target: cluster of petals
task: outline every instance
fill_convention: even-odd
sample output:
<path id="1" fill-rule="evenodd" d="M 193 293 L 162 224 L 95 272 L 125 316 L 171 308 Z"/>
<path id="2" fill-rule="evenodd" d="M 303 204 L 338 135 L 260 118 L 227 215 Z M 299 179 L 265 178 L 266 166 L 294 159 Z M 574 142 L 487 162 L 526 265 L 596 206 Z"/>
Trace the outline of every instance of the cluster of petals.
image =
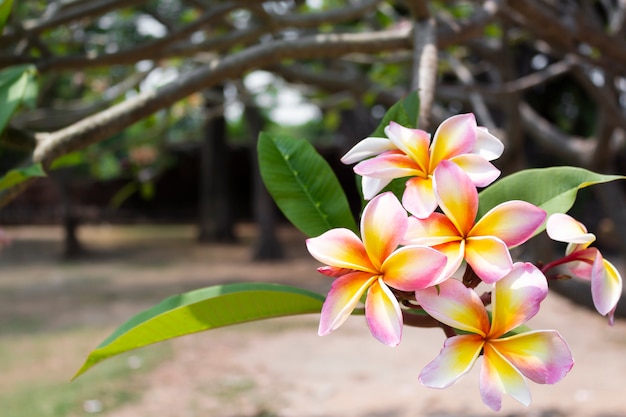
<path id="1" fill-rule="evenodd" d="M 371 200 L 364 209 L 360 224 L 361 238 L 346 228 L 331 229 L 320 236 L 306 240 L 307 249 L 314 258 L 326 265 L 317 270 L 326 275 L 336 277 L 322 308 L 318 334 L 325 335 L 336 329 L 348 318 L 366 291 L 365 314 L 368 326 L 373 336 L 386 345 L 396 346 L 401 340 L 403 321 L 400 306 L 391 288 L 411 292 L 438 284 L 447 277 L 442 276 L 446 263 L 446 256 L 429 247 L 417 245 L 399 246 L 408 227 L 408 216 L 397 198 L 388 191 Z"/>
<path id="2" fill-rule="evenodd" d="M 595 240 L 595 235 L 589 233 L 583 224 L 566 214 L 557 213 L 550 216 L 546 226 L 548 235 L 554 240 L 568 243 L 565 257 L 549 265 L 553 266 L 566 264 L 572 274 L 591 282 L 591 290 L 594 306 L 600 314 L 608 316 L 610 324 L 613 324 L 615 308 L 622 294 L 622 278 L 616 267 L 603 257 L 598 249 L 589 247 Z"/>
<path id="3" fill-rule="evenodd" d="M 437 204 L 433 187 L 432 175 L 442 161 L 451 161 L 463 169 L 476 187 L 485 187 L 495 180 L 501 172 L 489 162 L 499 157 L 503 151 L 503 143 L 482 127 L 478 127 L 473 113 L 451 116 L 439 126 L 431 143 L 429 134 L 423 130 L 406 128 L 392 121 L 384 130 L 387 138 L 368 137 L 357 144 L 341 159 L 343 163 L 350 164 L 359 162 L 354 168 L 354 172 L 362 176 L 362 187 L 364 198 L 369 201 L 395 178 L 409 177 L 402 199 L 402 203 L 408 212 L 419 218 L 426 218 L 436 209 Z"/>
<path id="4" fill-rule="evenodd" d="M 509 274 L 493 285 L 491 321 L 483 303 L 475 291 L 466 287 L 456 279 L 449 279 L 437 286 L 416 292 L 416 299 L 426 312 L 439 321 L 467 333 L 447 338 L 439 355 L 421 371 L 419 378 L 424 385 L 434 388 L 447 388 L 469 371 L 482 353 L 483 359 L 480 371 L 479 384 L 482 400 L 487 406 L 496 411 L 500 409 L 503 394 L 508 394 L 526 406 L 530 404 L 531 398 L 526 378 L 541 384 L 552 384 L 562 379 L 573 366 L 573 359 L 567 344 L 557 331 L 551 330 L 525 331 L 512 331 L 536 315 L 542 300 L 546 297 L 548 290 L 546 277 L 531 263 L 516 263 Z"/>
<path id="5" fill-rule="evenodd" d="M 545 211 L 527 202 L 514 200 L 503 203 L 490 210 L 479 220 L 475 222 L 478 209 L 478 193 L 472 181 L 458 165 L 449 161 L 441 161 L 434 173 L 434 186 L 437 202 L 443 213 L 435 212 L 425 219 L 410 217 L 405 243 L 430 246 L 445 254 L 448 260 L 444 275 L 452 275 L 465 260 L 481 280 L 487 283 L 494 283 L 510 272 L 513 264 L 509 249 L 527 241 L 544 221 L 546 216 Z"/>

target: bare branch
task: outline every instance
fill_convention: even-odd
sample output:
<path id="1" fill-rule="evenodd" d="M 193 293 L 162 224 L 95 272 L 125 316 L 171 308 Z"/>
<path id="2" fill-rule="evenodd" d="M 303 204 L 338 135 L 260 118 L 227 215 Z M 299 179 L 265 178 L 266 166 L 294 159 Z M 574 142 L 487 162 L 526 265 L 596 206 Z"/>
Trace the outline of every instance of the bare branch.
<path id="1" fill-rule="evenodd" d="M 410 41 L 405 31 L 318 35 L 291 41 L 284 40 L 258 45 L 203 66 L 156 91 L 146 92 L 59 131 L 51 133 L 43 133 L 36 135 L 39 143 L 34 153 L 33 159 L 46 165 L 59 156 L 70 151 L 78 149 L 101 140 L 129 126 L 135 122 L 193 93 L 228 79 L 235 78 L 248 70 L 279 62 L 284 59 L 313 59 L 338 57 L 358 51 L 366 51 L 373 53 L 410 48 Z"/>

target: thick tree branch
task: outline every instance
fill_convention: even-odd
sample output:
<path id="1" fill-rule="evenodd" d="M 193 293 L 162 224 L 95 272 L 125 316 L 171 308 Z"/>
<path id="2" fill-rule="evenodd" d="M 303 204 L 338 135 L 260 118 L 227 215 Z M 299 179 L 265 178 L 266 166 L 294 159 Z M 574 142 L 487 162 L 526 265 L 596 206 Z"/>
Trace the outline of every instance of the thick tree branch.
<path id="1" fill-rule="evenodd" d="M 375 53 L 410 48 L 410 40 L 405 31 L 349 34 L 333 34 L 312 36 L 290 41 L 284 40 L 271 42 L 251 47 L 239 53 L 230 55 L 221 60 L 216 60 L 182 77 L 156 91 L 146 92 L 57 132 L 37 134 L 38 143 L 33 159 L 46 165 L 59 156 L 73 150 L 81 148 L 106 138 L 145 117 L 193 93 L 228 79 L 236 78 L 248 70 L 261 67 L 287 59 L 314 59 L 339 57 L 350 53 L 365 51 Z"/>

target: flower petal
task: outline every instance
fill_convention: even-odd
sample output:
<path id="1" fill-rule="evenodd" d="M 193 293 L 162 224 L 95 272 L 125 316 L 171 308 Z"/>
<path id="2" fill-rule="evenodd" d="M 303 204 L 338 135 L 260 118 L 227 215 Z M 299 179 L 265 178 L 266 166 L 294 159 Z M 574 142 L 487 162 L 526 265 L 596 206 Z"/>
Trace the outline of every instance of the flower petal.
<path id="1" fill-rule="evenodd" d="M 428 169 L 429 155 L 430 135 L 426 132 L 419 129 L 412 129 L 404 127 L 392 121 L 384 130 L 386 135 L 389 139 L 397 148 L 401 150 L 407 155 L 420 167 L 421 171 L 426 173 Z"/>
<path id="2" fill-rule="evenodd" d="M 465 240 L 450 242 L 434 246 L 435 249 L 442 253 L 447 257 L 447 261 L 445 269 L 442 271 L 440 280 L 443 280 L 453 275 L 459 268 L 462 264 L 465 256 Z"/>
<path id="3" fill-rule="evenodd" d="M 591 289 L 594 305 L 598 312 L 603 315 L 609 315 L 609 319 L 612 324 L 613 314 L 617 304 L 622 294 L 622 279 L 620 274 L 613 264 L 603 258 L 598 250 L 598 252 L 592 268 L 591 279 Z"/>
<path id="4" fill-rule="evenodd" d="M 476 128 L 476 121 L 473 114 L 469 113 L 467 114 L 455 115 L 443 121 L 435 133 L 430 150 L 430 157 L 429 172 L 433 172 L 440 162 L 461 154 L 470 153 L 475 146 L 477 137 Z"/>
<path id="5" fill-rule="evenodd" d="M 439 321 L 454 328 L 477 334 L 481 336 L 486 336 L 489 331 L 489 319 L 485 308 L 480 298 L 475 291 L 464 286 L 461 282 L 454 279 L 448 279 L 440 284 L 436 287 L 432 287 L 422 290 L 416 291 L 416 300 L 427 313 Z"/>
<path id="6" fill-rule="evenodd" d="M 354 168 L 354 172 L 359 175 L 366 177 L 384 178 L 391 179 L 399 178 L 409 176 L 424 175 L 422 171 L 411 158 L 397 150 L 386 152 L 377 156 L 358 163 Z"/>
<path id="7" fill-rule="evenodd" d="M 526 377 L 537 383 L 544 384 L 553 384 L 561 380 L 571 369 L 574 363 L 571 352 L 566 342 L 557 331 L 532 331 L 497 340 L 490 340 L 491 346 L 503 356 Z"/>
<path id="8" fill-rule="evenodd" d="M 402 204 L 408 212 L 418 218 L 423 219 L 431 215 L 437 207 L 437 202 L 431 178 L 413 177 L 406 182 L 406 187 L 402 199 Z"/>
<path id="9" fill-rule="evenodd" d="M 422 384 L 428 387 L 435 388 L 445 388 L 451 385 L 470 370 L 475 362 L 480 353 L 484 342 L 480 335 L 466 335 L 456 336 L 446 339 L 444 346 L 439 355 L 424 368 L 419 375 L 419 379 Z"/>
<path id="10" fill-rule="evenodd" d="M 490 343 L 484 344 L 484 356 L 483 363 L 480 374 L 480 390 L 482 399 L 485 404 L 495 411 L 499 411 L 501 407 L 502 394 L 507 393 L 526 406 L 530 405 L 531 399 L 530 393 L 526 381 L 521 373 L 496 350 L 491 347 Z"/>
<path id="11" fill-rule="evenodd" d="M 480 187 L 485 187 L 490 184 L 498 178 L 501 172 L 492 164 L 482 157 L 474 154 L 463 154 L 450 159 L 450 160 L 459 166 L 471 179 L 475 186 Z"/>
<path id="12" fill-rule="evenodd" d="M 468 236 L 494 236 L 505 242 L 508 247 L 516 246 L 523 243 L 532 237 L 534 233 L 543 222 L 546 216 L 546 212 L 542 209 L 530 203 L 523 201 L 512 200 L 498 205 L 485 214 L 475 225 L 470 232 Z"/>
<path id="13" fill-rule="evenodd" d="M 413 291 L 425 288 L 440 280 L 440 276 L 447 262 L 446 256 L 440 252 L 429 247 L 413 245 L 411 246 L 405 246 L 397 250 L 390 255 L 383 264 L 381 270 L 384 274 L 383 279 L 387 284 L 394 288 L 404 291 Z"/>
<path id="14" fill-rule="evenodd" d="M 377 270 L 370 260 L 363 244 L 355 233 L 347 229 L 339 228 L 337 229 L 332 229 L 317 237 L 306 239 L 306 245 L 309 253 L 317 260 L 327 265 L 339 268 L 344 268 L 353 270 L 366 271 L 373 273 L 377 273 Z"/>
<path id="15" fill-rule="evenodd" d="M 426 219 L 418 219 L 414 217 L 409 217 L 407 231 L 405 235 L 404 244 L 419 244 L 429 246 L 433 246 L 453 241 L 459 241 L 463 239 L 454 225 L 444 214 L 438 213 L 434 213 Z"/>
<path id="16" fill-rule="evenodd" d="M 402 315 L 400 307 L 395 297 L 389 288 L 385 285 L 381 278 L 373 282 L 368 291 L 365 306 L 365 313 L 368 326 L 372 335 L 378 340 L 384 344 L 390 346 L 395 346 L 399 344 L 402 334 Z"/>
<path id="17" fill-rule="evenodd" d="M 408 225 L 408 218 L 406 212 L 394 194 L 390 192 L 386 192 L 376 197 L 367 204 L 362 214 L 361 221 L 361 231 L 364 247 L 372 263 L 378 271 L 385 260 L 397 247 L 404 238 Z"/>
<path id="18" fill-rule="evenodd" d="M 504 150 L 504 145 L 498 138 L 493 135 L 484 127 L 478 126 L 476 131 L 477 137 L 475 145 L 471 153 L 481 156 L 489 161 L 499 158 L 502 154 Z"/>
<path id="19" fill-rule="evenodd" d="M 497 338 L 529 320 L 539 311 L 540 304 L 547 295 L 548 291 L 547 280 L 541 271 L 531 263 L 523 263 L 519 262 L 514 264 L 510 273 L 496 283 L 492 296 L 492 319 L 491 330 L 489 334 L 489 338 Z"/>
<path id="20" fill-rule="evenodd" d="M 366 177 L 362 177 L 362 188 L 363 196 L 365 200 L 369 200 L 376 196 L 381 190 L 389 184 L 393 180 L 390 178 L 382 178 Z"/>
<path id="21" fill-rule="evenodd" d="M 321 336 L 327 335 L 345 322 L 352 312 L 367 288 L 375 281 L 376 277 L 369 273 L 355 272 L 342 276 L 334 281 L 322 308 L 318 333 Z"/>
<path id="22" fill-rule="evenodd" d="M 512 260 L 506 244 L 501 240 L 497 238 L 489 236 L 483 236 L 479 237 L 471 237 L 465 240 L 465 259 L 482 281 L 486 283 L 493 283 L 499 280 L 512 270 Z"/>
<path id="23" fill-rule="evenodd" d="M 341 162 L 348 165 L 379 154 L 389 150 L 395 149 L 395 145 L 391 141 L 386 138 L 381 138 L 369 137 L 360 141 L 341 158 Z"/>
<path id="24" fill-rule="evenodd" d="M 459 166 L 449 161 L 442 161 L 434 172 L 434 186 L 438 202 L 442 210 L 454 225 L 462 236 L 465 237 L 473 227 L 478 207 L 478 194 L 475 186 L 470 179 L 462 170 Z"/>
<path id="25" fill-rule="evenodd" d="M 556 213 L 549 216 L 546 226 L 547 233 L 551 239 L 562 242 L 582 244 L 594 242 L 596 238 L 594 234 L 588 233 L 586 227 L 581 223 L 577 221 L 569 215 L 561 213 Z"/>

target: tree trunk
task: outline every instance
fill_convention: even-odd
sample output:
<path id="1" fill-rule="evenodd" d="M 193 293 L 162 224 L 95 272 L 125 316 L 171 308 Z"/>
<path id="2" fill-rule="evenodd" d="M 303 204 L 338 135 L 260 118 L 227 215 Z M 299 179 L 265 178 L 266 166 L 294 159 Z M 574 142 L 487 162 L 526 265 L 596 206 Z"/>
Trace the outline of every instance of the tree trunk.
<path id="1" fill-rule="evenodd" d="M 200 149 L 199 211 L 198 224 L 198 241 L 203 242 L 217 242 L 234 243 L 237 239 L 234 230 L 234 220 L 230 194 L 228 166 L 228 150 L 226 134 L 226 125 L 223 113 L 211 117 L 206 121 L 205 132 Z M 219 101 L 223 99 L 223 91 L 220 87 L 210 90 L 205 96 L 207 113 L 211 113 L 212 108 L 223 105 Z"/>
<path id="2" fill-rule="evenodd" d="M 70 184 L 72 173 L 67 170 L 61 170 L 56 177 L 60 192 L 61 202 L 61 220 L 64 233 L 63 250 L 62 258 L 69 259 L 75 259 L 80 257 L 86 253 L 78 238 L 77 232 L 79 224 L 79 218 L 73 204 L 70 188 Z"/>
<path id="3" fill-rule="evenodd" d="M 263 183 L 259 170 L 257 150 L 256 144 L 264 123 L 263 117 L 258 108 L 251 105 L 246 105 L 244 115 L 255 146 L 251 147 L 253 170 L 253 200 L 254 216 L 258 229 L 258 237 L 254 247 L 252 256 L 254 260 L 275 260 L 284 258 L 284 252 L 276 233 L 277 219 L 275 206 L 273 201 Z"/>

